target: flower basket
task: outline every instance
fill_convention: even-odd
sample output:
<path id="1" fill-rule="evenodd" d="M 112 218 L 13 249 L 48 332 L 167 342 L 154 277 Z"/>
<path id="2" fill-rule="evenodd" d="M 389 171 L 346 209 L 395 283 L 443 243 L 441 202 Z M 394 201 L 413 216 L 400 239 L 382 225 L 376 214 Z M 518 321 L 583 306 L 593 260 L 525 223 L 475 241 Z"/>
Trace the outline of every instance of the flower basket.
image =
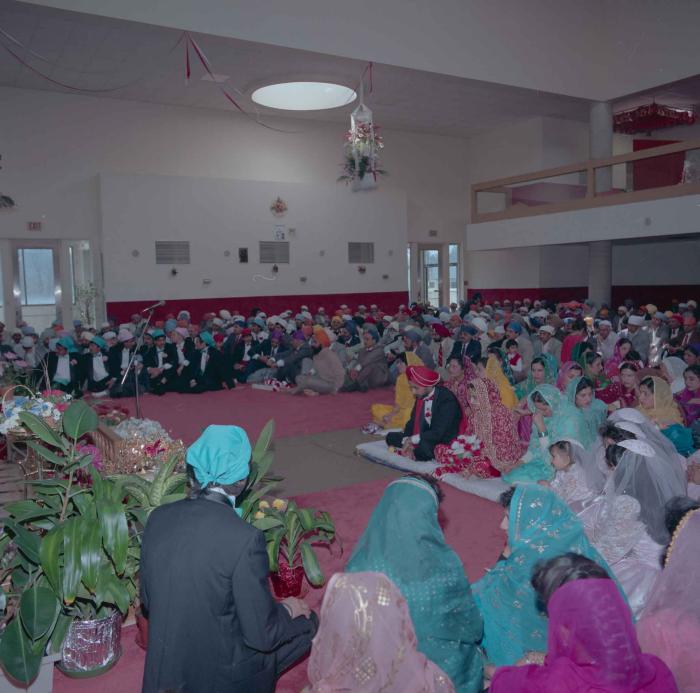
<path id="1" fill-rule="evenodd" d="M 291 597 L 297 597 L 301 594 L 304 575 L 304 570 L 303 566 L 299 566 L 292 568 L 285 562 L 281 561 L 278 567 L 278 571 L 271 573 L 270 577 L 275 595 L 280 599 Z"/>

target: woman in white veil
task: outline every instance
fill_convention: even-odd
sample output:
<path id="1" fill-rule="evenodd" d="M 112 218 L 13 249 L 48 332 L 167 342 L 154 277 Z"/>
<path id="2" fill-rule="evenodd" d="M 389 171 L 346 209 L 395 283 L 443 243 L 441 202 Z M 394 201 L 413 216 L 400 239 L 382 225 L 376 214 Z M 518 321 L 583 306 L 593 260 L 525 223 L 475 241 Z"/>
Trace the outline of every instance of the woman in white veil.
<path id="1" fill-rule="evenodd" d="M 636 498 L 641 507 L 641 517 L 651 537 L 659 544 L 666 544 L 669 538 L 665 523 L 665 505 L 673 497 L 686 494 L 687 484 L 684 472 L 678 460 L 671 458 L 656 448 L 650 439 L 640 440 L 634 438 L 617 443 L 606 450 L 606 458 L 613 469 L 611 491 L 616 495 L 628 495 Z"/>
<path id="2" fill-rule="evenodd" d="M 621 584 L 634 614 L 640 614 L 660 569 L 660 557 L 668 538 L 664 520 L 666 502 L 674 496 L 684 493 L 685 477 L 674 473 L 674 468 L 682 471 L 680 463 L 675 457 L 670 458 L 651 444 L 647 438 L 643 422 L 638 423 L 621 420 L 602 433 L 608 447 L 606 455 L 610 472 L 603 494 L 579 513 L 589 539 L 605 558 Z"/>
<path id="3" fill-rule="evenodd" d="M 608 421 L 618 425 L 622 422 L 627 422 L 635 424 L 641 429 L 642 435 L 635 434 L 635 438 L 646 440 L 655 450 L 657 455 L 666 460 L 668 464 L 666 472 L 670 478 L 674 488 L 679 488 L 683 486 L 687 490 L 687 460 L 676 449 L 671 440 L 664 435 L 655 423 L 638 410 L 630 408 L 624 408 L 612 413 L 608 418 Z M 686 490 L 682 492 L 674 495 L 686 495 Z"/>

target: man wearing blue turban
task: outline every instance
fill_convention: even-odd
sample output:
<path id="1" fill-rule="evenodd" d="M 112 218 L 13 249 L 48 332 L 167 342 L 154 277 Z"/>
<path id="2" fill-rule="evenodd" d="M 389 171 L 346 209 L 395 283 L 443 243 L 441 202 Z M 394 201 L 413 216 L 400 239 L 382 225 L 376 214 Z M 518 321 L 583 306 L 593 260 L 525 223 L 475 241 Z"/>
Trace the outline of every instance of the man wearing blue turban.
<path id="1" fill-rule="evenodd" d="M 65 336 L 51 342 L 51 350 L 47 355 L 45 361 L 45 370 L 42 365 L 42 371 L 46 372 L 49 381 L 44 385 L 48 389 L 58 389 L 77 397 L 81 395 L 80 386 L 80 371 L 78 357 L 78 350 L 70 336 Z"/>
<path id="2" fill-rule="evenodd" d="M 302 600 L 288 599 L 278 604 L 272 597 L 268 584 L 269 567 L 264 534 L 240 518 L 235 509 L 235 497 L 245 488 L 252 450 L 246 432 L 237 426 L 210 425 L 187 452 L 187 467 L 192 487 L 191 498 L 158 507 L 150 515 L 143 537 L 140 568 L 142 608 L 149 620 L 149 641 L 143 681 L 143 693 L 154 693 L 166 690 L 208 693 L 235 691 L 273 692 L 278 676 L 308 652 L 319 621 Z"/>

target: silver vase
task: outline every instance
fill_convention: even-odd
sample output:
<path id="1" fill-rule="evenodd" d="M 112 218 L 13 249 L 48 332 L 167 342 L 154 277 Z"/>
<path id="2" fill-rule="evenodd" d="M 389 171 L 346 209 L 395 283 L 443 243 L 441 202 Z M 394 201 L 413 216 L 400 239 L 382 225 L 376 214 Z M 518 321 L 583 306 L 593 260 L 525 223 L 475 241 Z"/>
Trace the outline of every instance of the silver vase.
<path id="1" fill-rule="evenodd" d="M 94 620 L 75 620 L 71 623 L 61 649 L 62 660 L 60 664 L 60 669 L 67 673 L 84 674 L 91 671 L 99 671 L 114 663 L 121 654 L 121 636 L 122 616 L 120 612 L 114 611 L 110 616 Z"/>

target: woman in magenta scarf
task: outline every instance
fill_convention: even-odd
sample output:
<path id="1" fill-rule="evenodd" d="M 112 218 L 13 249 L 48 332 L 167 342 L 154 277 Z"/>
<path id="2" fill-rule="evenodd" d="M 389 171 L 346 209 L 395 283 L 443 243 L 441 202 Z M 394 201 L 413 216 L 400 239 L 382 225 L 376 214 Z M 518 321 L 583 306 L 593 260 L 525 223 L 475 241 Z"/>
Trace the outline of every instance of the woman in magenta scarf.
<path id="1" fill-rule="evenodd" d="M 696 364 L 685 369 L 683 376 L 685 383 L 685 387 L 673 397 L 677 403 L 681 408 L 686 426 L 691 427 L 700 417 L 700 365 Z"/>
<path id="2" fill-rule="evenodd" d="M 567 553 L 549 560 L 535 569 L 532 582 L 541 604 L 546 608 L 549 616 L 547 651 L 543 663 L 500 668 L 495 671 L 490 689 L 491 693 L 533 693 L 543 691 L 578 693 L 593 691 L 601 693 L 677 693 L 677 686 L 669 668 L 656 656 L 642 653 L 635 633 L 630 610 L 614 582 L 600 566 L 579 554 Z M 533 654 L 525 660 L 534 660 L 538 657 Z"/>

